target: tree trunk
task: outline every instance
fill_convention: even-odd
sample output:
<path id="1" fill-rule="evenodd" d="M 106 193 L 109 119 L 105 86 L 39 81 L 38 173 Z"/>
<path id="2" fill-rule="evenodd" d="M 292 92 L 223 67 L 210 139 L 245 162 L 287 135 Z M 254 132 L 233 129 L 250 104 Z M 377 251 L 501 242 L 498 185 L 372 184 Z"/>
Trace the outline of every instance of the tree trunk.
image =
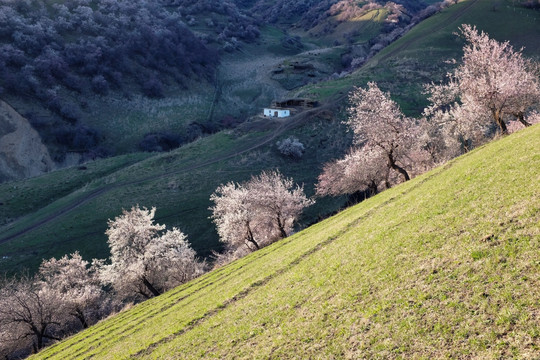
<path id="1" fill-rule="evenodd" d="M 143 282 L 146 287 L 153 295 L 157 297 L 158 296 L 162 294 L 156 289 L 154 287 L 146 278 L 147 277 L 143 276 L 142 279 Z"/>
<path id="2" fill-rule="evenodd" d="M 45 329 L 42 329 L 42 330 L 36 333 L 37 341 L 37 343 L 35 347 L 34 346 L 34 350 L 37 350 L 36 353 L 43 348 L 43 344 Z"/>
<path id="3" fill-rule="evenodd" d="M 502 134 L 507 135 L 508 133 L 508 131 L 501 114 L 500 110 L 497 110 L 493 109 L 492 112 L 493 117 L 496 123 L 499 127 L 501 131 Z"/>
<path id="4" fill-rule="evenodd" d="M 520 111 L 516 114 L 515 115 L 519 122 L 523 124 L 526 128 L 527 127 L 531 126 L 531 123 L 527 122 L 524 118 L 524 113 Z"/>
<path id="5" fill-rule="evenodd" d="M 256 249 L 259 250 L 260 248 L 260 247 L 256 241 L 255 242 L 254 237 L 249 225 L 248 223 L 247 225 L 247 230 L 248 232 L 247 241 L 255 245 Z"/>
<path id="6" fill-rule="evenodd" d="M 79 309 L 76 309 L 74 314 L 73 315 L 80 321 L 83 328 L 83 329 L 87 329 L 88 327 L 88 323 L 86 318 L 84 315 L 83 311 Z"/>
<path id="7" fill-rule="evenodd" d="M 388 154 L 388 165 L 393 169 L 397 171 L 404 177 L 405 181 L 411 180 L 406 170 L 398 165 L 397 165 L 393 156 L 393 148 Z"/>
<path id="8" fill-rule="evenodd" d="M 385 185 L 386 189 L 389 189 L 391 186 L 390 181 L 389 183 L 390 170 L 389 166 L 386 170 L 386 172 L 384 180 Z"/>
<path id="9" fill-rule="evenodd" d="M 378 187 L 375 181 L 373 179 L 369 185 L 368 184 L 369 197 L 374 196 L 376 193 L 377 195 Z"/>
<path id="10" fill-rule="evenodd" d="M 278 226 L 278 228 L 280 232 L 280 237 L 282 238 L 286 238 L 288 236 L 284 229 L 284 226 L 281 221 L 280 216 L 277 216 L 276 218 Z"/>

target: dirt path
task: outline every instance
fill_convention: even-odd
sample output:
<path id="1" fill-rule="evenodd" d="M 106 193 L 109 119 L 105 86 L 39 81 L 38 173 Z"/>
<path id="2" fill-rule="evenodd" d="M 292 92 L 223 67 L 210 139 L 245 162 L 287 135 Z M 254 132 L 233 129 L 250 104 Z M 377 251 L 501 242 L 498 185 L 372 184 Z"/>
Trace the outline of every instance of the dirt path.
<path id="1" fill-rule="evenodd" d="M 378 60 L 380 62 L 384 61 L 405 49 L 415 42 L 422 40 L 436 32 L 440 31 L 451 24 L 456 20 L 462 16 L 473 6 L 481 0 L 472 0 L 464 6 L 445 21 L 431 28 L 429 33 L 426 33 L 420 36 L 416 37 L 404 42 L 390 51 L 386 54 L 380 57 Z"/>
<path id="2" fill-rule="evenodd" d="M 39 228 L 69 213 L 80 206 L 110 191 L 121 187 L 134 185 L 162 178 L 168 176 L 198 169 L 229 159 L 250 151 L 254 150 L 267 144 L 285 131 L 295 127 L 307 118 L 307 114 L 318 112 L 325 108 L 325 106 L 307 111 L 290 118 L 282 123 L 270 134 L 254 144 L 248 144 L 233 153 L 215 158 L 198 164 L 185 167 L 180 169 L 164 171 L 160 174 L 146 177 L 138 180 L 109 185 L 97 189 L 65 206 L 44 218 L 15 233 L 5 237 L 0 238 L 0 244 L 8 242 Z M 481 0 L 472 0 L 445 21 L 432 28 L 429 34 L 424 34 L 403 43 L 378 59 L 378 61 L 383 61 L 393 56 L 408 47 L 412 44 L 425 38 L 433 33 L 441 30 L 448 26 L 463 15 L 473 6 Z"/>
<path id="3" fill-rule="evenodd" d="M 149 181 L 155 180 L 172 175 L 179 174 L 198 169 L 226 160 L 230 159 L 263 146 L 276 139 L 280 134 L 301 124 L 311 115 L 320 111 L 327 107 L 321 107 L 303 112 L 286 120 L 281 120 L 274 131 L 258 141 L 258 142 L 242 146 L 232 153 L 223 155 L 203 162 L 178 169 L 168 169 L 161 173 L 136 180 L 106 185 L 87 194 L 81 198 L 79 198 L 50 214 L 44 218 L 20 230 L 13 234 L 0 238 L 0 244 L 6 243 L 41 227 L 69 213 L 80 206 L 105 194 L 113 190 L 118 188 L 140 184 Z"/>

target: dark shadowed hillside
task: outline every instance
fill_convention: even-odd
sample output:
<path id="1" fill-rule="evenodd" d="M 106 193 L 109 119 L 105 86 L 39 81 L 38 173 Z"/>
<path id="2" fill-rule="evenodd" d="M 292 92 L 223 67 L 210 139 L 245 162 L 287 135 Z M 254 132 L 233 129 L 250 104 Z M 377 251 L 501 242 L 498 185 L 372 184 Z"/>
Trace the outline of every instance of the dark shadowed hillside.
<path id="1" fill-rule="evenodd" d="M 214 0 L 192 1 L 166 0 L 155 2 L 141 0 L 133 1 L 67 0 L 53 3 L 41 0 L 0 1 L 0 96 L 31 122 L 49 148 L 54 160 L 62 166 L 136 150 L 151 151 L 166 151 L 218 130 L 246 121 L 255 112 L 251 104 L 259 89 L 245 88 L 239 78 L 234 78 L 235 91 L 241 94 L 239 101 L 221 97 L 224 85 L 235 70 L 228 62 L 218 65 L 225 54 L 245 63 L 267 61 L 276 55 L 283 60 L 310 50 L 330 51 L 333 55 L 319 63 L 328 68 L 320 74 L 305 74 L 299 79 L 268 83 L 270 89 L 263 92 L 279 94 L 310 82 L 318 82 L 351 65 L 351 60 L 359 53 L 367 55 L 373 45 L 384 40 L 384 45 L 394 40 L 404 27 L 417 21 L 428 4 L 422 1 L 394 2 L 370 1 L 360 4 L 348 1 L 290 1 L 282 2 L 248 1 L 226 2 Z M 267 93 L 258 103 L 274 100 Z"/>
<path id="2" fill-rule="evenodd" d="M 108 149 L 101 147 L 101 130 L 87 124 L 88 106 L 92 99 L 117 94 L 127 98 L 140 95 L 151 98 L 162 98 L 170 87 L 187 87 L 194 78 L 200 81 L 212 81 L 218 61 L 216 51 L 209 48 L 184 25 L 180 11 L 172 11 L 155 2 L 137 1 L 66 1 L 50 3 L 39 0 L 16 2 L 3 0 L 0 4 L 0 96 L 9 100 L 19 111 L 27 116 L 55 152 L 58 160 L 68 151 L 91 152 L 99 156 L 107 155 Z"/>

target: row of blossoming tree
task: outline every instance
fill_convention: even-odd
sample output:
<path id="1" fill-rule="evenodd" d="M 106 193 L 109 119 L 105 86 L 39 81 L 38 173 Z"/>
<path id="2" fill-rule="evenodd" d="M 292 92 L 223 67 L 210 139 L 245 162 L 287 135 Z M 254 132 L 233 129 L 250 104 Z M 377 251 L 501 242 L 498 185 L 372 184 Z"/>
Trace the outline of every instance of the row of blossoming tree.
<path id="1" fill-rule="evenodd" d="M 106 232 L 111 255 L 108 261 L 95 259 L 90 263 L 82 258 L 78 252 L 58 259 L 53 258 L 42 262 L 37 274 L 16 279 L 3 279 L 0 285 L 0 356 L 15 358 L 35 352 L 54 341 L 85 328 L 129 303 L 136 302 L 160 295 L 165 291 L 203 274 L 208 268 L 206 262 L 199 260 L 187 241 L 187 236 L 177 228 L 167 230 L 166 226 L 154 222 L 156 208 L 148 209 L 135 206 L 109 222 Z M 210 209 L 222 241 L 227 244 L 227 251 L 217 257 L 216 264 L 222 264 L 289 235 L 303 209 L 313 203 L 304 195 L 303 188 L 294 184 L 292 179 L 286 178 L 277 171 L 264 172 L 245 183 L 230 183 L 220 186 L 210 198 L 216 204 Z"/>
<path id="2" fill-rule="evenodd" d="M 424 111 L 424 117 L 420 119 L 409 118 L 403 114 L 397 104 L 373 82 L 368 83 L 368 89 L 356 88 L 350 96 L 349 118 L 346 122 L 354 134 L 354 143 L 349 152 L 344 158 L 325 164 L 316 186 L 317 194 L 333 196 L 367 191 L 373 193 L 400 181 L 409 180 L 411 176 L 450 159 L 480 144 L 495 134 L 508 134 L 509 124 L 514 128 L 517 122 L 525 126 L 538 121 L 539 116 L 535 109 L 540 101 L 539 65 L 523 56 L 521 51 L 515 51 L 508 42 L 499 43 L 470 25 L 462 25 L 460 33 L 466 41 L 462 62 L 448 76 L 443 84 L 428 84 L 425 89 L 431 103 Z"/>
<path id="3" fill-rule="evenodd" d="M 169 289 L 202 274 L 205 268 L 205 263 L 197 259 L 184 234 L 178 229 L 165 230 L 165 226 L 154 222 L 155 208 L 149 210 L 137 206 L 110 221 L 106 232 L 111 253 L 109 261 L 95 259 L 90 264 L 77 253 L 43 261 L 36 275 L 2 280 L 0 287 L 0 356 L 16 358 L 35 352 L 54 341 L 85 328 L 120 308 L 125 304 L 156 296 Z"/>
<path id="4" fill-rule="evenodd" d="M 326 164 L 316 186 L 318 196 L 349 194 L 361 191 L 376 192 L 395 183 L 408 180 L 414 175 L 476 146 L 495 133 L 508 134 L 510 120 L 525 126 L 538 121 L 539 115 L 533 111 L 540 101 L 539 69 L 537 64 L 524 58 L 507 43 L 499 43 L 465 24 L 460 31 L 467 42 L 462 63 L 449 75 L 445 84 L 431 84 L 425 87 L 432 105 L 425 109 L 423 118 L 415 119 L 405 116 L 395 102 L 374 83 L 369 83 L 366 89 L 356 88 L 350 96 L 350 117 L 346 122 L 354 134 L 353 146 L 344 158 Z M 110 221 L 106 232 L 111 253 L 110 260 L 86 261 L 77 253 L 43 262 L 37 274 L 16 279 L 3 279 L 0 290 L 0 356 L 18 357 L 88 326 L 119 308 L 123 304 L 156 296 L 203 273 L 208 267 L 205 262 L 198 260 L 185 235 L 177 228 L 169 229 L 154 222 L 155 208 L 148 210 L 137 206 Z M 315 202 L 305 196 L 303 188 L 276 170 L 260 174 L 243 183 L 230 182 L 219 186 L 210 198 L 214 205 L 210 209 L 221 241 L 226 244 L 226 251 L 215 258 L 216 265 L 221 265 L 291 234 L 303 210 Z"/>

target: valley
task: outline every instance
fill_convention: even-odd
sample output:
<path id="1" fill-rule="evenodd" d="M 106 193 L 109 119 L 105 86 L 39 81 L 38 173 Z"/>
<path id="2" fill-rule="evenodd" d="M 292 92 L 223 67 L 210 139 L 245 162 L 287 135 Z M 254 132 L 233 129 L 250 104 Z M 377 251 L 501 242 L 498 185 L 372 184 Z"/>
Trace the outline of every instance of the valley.
<path id="1" fill-rule="evenodd" d="M 540 242 L 540 4 L 535 0 L 156 0 L 0 0 L 0 358 L 13 359 L 242 359 L 297 358 L 364 359 L 438 358 L 535 359 L 539 357 Z"/>
<path id="2" fill-rule="evenodd" d="M 209 195 L 221 183 L 232 180 L 242 181 L 262 169 L 277 168 L 300 183 L 304 183 L 308 194 L 314 194 L 313 186 L 323 164 L 342 155 L 350 144 L 351 137 L 340 122 L 344 119 L 347 93 L 354 86 L 361 86 L 375 79 L 383 90 L 391 92 L 406 113 L 417 116 L 426 103 L 422 90 L 423 84 L 440 79 L 446 70 L 443 59 L 459 56 L 460 45 L 452 34 L 462 22 L 477 23 L 495 36 L 510 39 L 516 47 L 525 46 L 525 53 L 533 57 L 539 50 L 534 34 L 539 32 L 537 12 L 521 8 L 513 8 L 510 2 L 502 2 L 496 11 L 485 1 L 463 1 L 424 21 L 355 70 L 348 70 L 333 80 L 332 75 L 343 72 L 342 58 L 348 50 L 344 45 L 334 45 L 332 39 L 309 37 L 303 29 L 291 28 L 289 36 L 275 25 L 262 25 L 258 42 L 245 44 L 236 52 L 223 54 L 215 84 L 198 83 L 189 94 L 183 90 L 180 94 L 159 99 L 116 99 L 112 92 L 105 102 L 88 102 L 92 116 L 89 125 L 100 129 L 106 140 L 121 152 L 133 149 L 134 144 L 148 132 L 168 132 L 183 128 L 194 121 L 201 125 L 225 121 L 235 126 L 207 136 L 167 153 L 147 153 L 135 152 L 97 160 L 35 178 L 0 184 L 1 220 L 0 269 L 9 272 L 27 267 L 35 269 L 42 258 L 62 255 L 78 249 L 86 258 L 101 257 L 106 252 L 104 231 L 108 220 L 134 204 L 158 207 L 157 220 L 182 228 L 199 254 L 205 257 L 221 247 L 208 218 Z M 258 114 L 275 99 L 303 97 L 319 101 L 320 107 L 281 123 L 262 120 L 245 121 Z M 346 197 L 318 199 L 316 206 L 308 210 L 301 222 L 305 226 L 327 216 L 345 205 Z M 297 136 L 307 149 L 303 158 L 297 161 L 284 158 L 276 151 L 275 142 L 291 135 Z M 282 38 L 300 36 L 303 49 L 283 48 Z M 306 64 L 309 70 L 295 73 L 292 64 Z M 510 16 L 520 16 L 521 22 L 503 22 Z M 208 30 L 198 24 L 200 32 Z"/>

